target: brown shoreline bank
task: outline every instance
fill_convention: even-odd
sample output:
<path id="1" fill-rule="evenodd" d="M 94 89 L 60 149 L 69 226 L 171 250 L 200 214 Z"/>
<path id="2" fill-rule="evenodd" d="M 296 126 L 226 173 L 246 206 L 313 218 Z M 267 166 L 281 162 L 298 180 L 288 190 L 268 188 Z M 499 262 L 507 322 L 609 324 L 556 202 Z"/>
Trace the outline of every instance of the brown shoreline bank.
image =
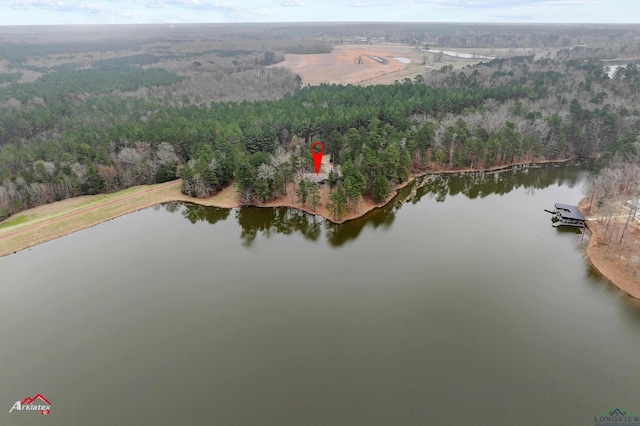
<path id="1" fill-rule="evenodd" d="M 203 199 L 195 198 L 180 193 L 180 179 L 162 184 L 134 187 L 116 193 L 72 198 L 22 211 L 0 223 L 0 257 L 20 251 L 34 246 L 99 224 L 142 209 L 169 202 L 184 202 L 211 207 L 232 208 L 247 206 L 239 201 L 233 184 L 211 197 Z M 397 196 L 398 191 L 412 183 L 418 178 L 426 175 L 445 174 L 459 174 L 502 171 L 528 165 L 566 162 L 572 159 L 527 161 L 484 169 L 446 170 L 436 170 L 432 169 L 412 175 L 409 179 L 401 184 L 394 186 L 389 196 L 384 202 L 377 204 L 370 200 L 362 200 L 356 211 L 350 212 L 339 220 L 334 220 L 325 206 L 328 196 L 328 191 L 324 192 L 320 207 L 313 211 L 293 200 L 293 185 L 288 190 L 288 195 L 267 203 L 256 203 L 249 206 L 264 207 L 282 207 L 298 209 L 310 214 L 319 215 L 332 223 L 341 224 L 361 217 L 374 210 L 387 204 Z"/>
<path id="2" fill-rule="evenodd" d="M 604 235 L 603 225 L 598 222 L 595 214 L 588 215 L 589 207 L 589 203 L 587 197 L 580 202 L 578 207 L 583 214 L 587 219 L 587 226 L 591 233 L 586 249 L 586 253 L 590 263 L 609 283 L 625 293 L 629 296 L 640 300 L 640 279 L 634 276 L 633 272 L 625 264 L 625 262 L 618 250 L 622 250 L 622 247 L 613 247 L 608 244 Z M 630 238 L 640 239 L 639 235 L 631 235 Z"/>

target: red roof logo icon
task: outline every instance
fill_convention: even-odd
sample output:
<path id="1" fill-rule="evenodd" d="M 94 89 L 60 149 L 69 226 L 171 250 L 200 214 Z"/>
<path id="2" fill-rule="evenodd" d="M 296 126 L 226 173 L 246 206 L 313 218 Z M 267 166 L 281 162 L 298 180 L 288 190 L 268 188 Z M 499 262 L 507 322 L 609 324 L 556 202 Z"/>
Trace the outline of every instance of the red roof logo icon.
<path id="1" fill-rule="evenodd" d="M 20 403 L 23 405 L 30 405 L 35 402 L 39 402 L 37 400 L 39 399 L 47 405 L 51 405 L 51 403 L 43 396 L 40 393 L 33 397 L 34 398 L 27 397 Z"/>

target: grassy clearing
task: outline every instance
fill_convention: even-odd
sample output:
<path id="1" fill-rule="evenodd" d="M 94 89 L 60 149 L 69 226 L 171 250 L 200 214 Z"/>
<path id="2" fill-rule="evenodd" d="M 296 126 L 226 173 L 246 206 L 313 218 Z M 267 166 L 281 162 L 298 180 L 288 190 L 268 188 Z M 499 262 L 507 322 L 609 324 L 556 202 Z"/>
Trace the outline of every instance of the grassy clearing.
<path id="1" fill-rule="evenodd" d="M 0 229 L 18 225 L 27 222 L 30 218 L 30 216 L 25 215 L 20 217 L 0 223 Z"/>
<path id="2" fill-rule="evenodd" d="M 0 256 L 7 255 L 24 249 L 92 226 L 138 210 L 169 201 L 184 201 L 219 207 L 234 207 L 238 205 L 235 195 L 235 186 L 232 185 L 214 196 L 206 199 L 196 199 L 186 196 L 180 192 L 180 180 L 160 184 L 134 187 L 114 193 L 79 197 L 37 207 L 20 213 L 0 224 Z"/>

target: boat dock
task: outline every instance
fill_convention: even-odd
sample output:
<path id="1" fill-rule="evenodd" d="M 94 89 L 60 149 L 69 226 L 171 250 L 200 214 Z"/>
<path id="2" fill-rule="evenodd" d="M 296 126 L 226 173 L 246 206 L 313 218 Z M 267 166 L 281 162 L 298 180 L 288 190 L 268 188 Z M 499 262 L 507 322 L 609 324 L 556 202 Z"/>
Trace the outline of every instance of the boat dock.
<path id="1" fill-rule="evenodd" d="M 555 211 L 551 211 L 547 210 L 549 212 L 555 214 L 555 215 L 552 219 L 554 222 L 552 226 L 556 227 L 563 226 L 567 226 L 583 228 L 585 225 L 586 219 L 579 210 L 577 206 L 563 204 L 559 203 L 555 203 Z"/>

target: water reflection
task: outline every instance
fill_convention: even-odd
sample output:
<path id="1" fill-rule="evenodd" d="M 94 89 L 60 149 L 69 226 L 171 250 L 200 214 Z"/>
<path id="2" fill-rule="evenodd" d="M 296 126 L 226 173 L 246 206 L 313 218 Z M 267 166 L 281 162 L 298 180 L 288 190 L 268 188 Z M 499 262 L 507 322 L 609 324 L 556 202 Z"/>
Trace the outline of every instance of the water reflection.
<path id="1" fill-rule="evenodd" d="M 570 164 L 568 165 L 552 165 L 536 168 L 521 168 L 492 172 L 478 172 L 459 175 L 435 174 L 425 178 L 427 182 L 420 184 L 414 195 L 410 200 L 414 204 L 420 201 L 423 196 L 428 194 L 438 202 L 444 202 L 448 196 L 463 194 L 470 199 L 483 198 L 493 194 L 504 195 L 518 188 L 525 188 L 528 195 L 534 195 L 536 189 L 543 189 L 555 184 L 560 185 L 565 185 L 571 188 L 579 181 L 579 172 L 584 169 L 578 164 Z"/>
<path id="2" fill-rule="evenodd" d="M 578 234 L 579 235 L 583 234 L 583 232 L 582 228 L 566 226 L 560 226 L 556 228 L 556 229 L 558 233 Z"/>
<path id="3" fill-rule="evenodd" d="M 343 224 L 334 224 L 317 216 L 293 209 L 285 208 L 263 208 L 251 207 L 234 209 L 237 222 L 242 229 L 240 237 L 246 247 L 250 247 L 258 235 L 268 238 L 278 234 L 289 235 L 295 233 L 302 235 L 306 240 L 318 241 L 323 229 L 329 244 L 334 247 L 339 247 L 350 241 L 355 240 L 366 227 L 389 229 L 394 223 L 397 213 L 405 203 L 417 204 L 426 195 L 440 203 L 445 201 L 447 197 L 461 194 L 470 199 L 483 198 L 493 194 L 503 195 L 520 188 L 525 188 L 527 194 L 534 195 L 536 190 L 543 189 L 555 184 L 574 187 L 580 178 L 580 173 L 585 168 L 575 164 L 567 165 L 550 165 L 538 168 L 521 168 L 489 173 L 478 172 L 461 175 L 434 174 L 419 178 L 412 184 L 400 190 L 395 199 L 383 207 L 373 210 L 362 217 Z M 166 203 L 163 208 L 172 213 L 179 212 L 192 223 L 204 221 L 213 224 L 228 218 L 231 210 L 190 204 L 174 203 Z M 559 228 L 560 232 L 580 233 L 580 230 L 572 228 Z"/>
<path id="4" fill-rule="evenodd" d="M 236 218 L 239 224 L 242 228 L 241 237 L 245 246 L 250 246 L 259 233 L 267 239 L 276 234 L 288 235 L 298 231 L 306 240 L 317 241 L 321 233 L 320 226 L 324 219 L 295 209 L 283 208 L 262 208 L 250 207 L 236 210 Z"/>
<path id="5" fill-rule="evenodd" d="M 229 216 L 230 210 L 228 209 L 212 207 L 208 207 L 192 204 L 185 204 L 185 208 L 181 210 L 182 215 L 193 224 L 201 221 L 205 221 L 213 225 L 219 221 L 224 220 Z M 165 209 L 170 212 L 175 212 L 180 211 L 180 204 L 178 203 L 169 203 L 165 205 Z"/>
<path id="6" fill-rule="evenodd" d="M 327 238 L 330 245 L 334 247 L 339 247 L 350 241 L 355 240 L 366 227 L 389 229 L 395 220 L 397 211 L 401 208 L 403 204 L 400 200 L 403 197 L 401 192 L 395 200 L 380 208 L 376 209 L 361 217 L 348 222 L 344 224 L 335 225 L 327 221 L 325 226 Z M 407 188 L 402 192 L 407 192 Z"/>

